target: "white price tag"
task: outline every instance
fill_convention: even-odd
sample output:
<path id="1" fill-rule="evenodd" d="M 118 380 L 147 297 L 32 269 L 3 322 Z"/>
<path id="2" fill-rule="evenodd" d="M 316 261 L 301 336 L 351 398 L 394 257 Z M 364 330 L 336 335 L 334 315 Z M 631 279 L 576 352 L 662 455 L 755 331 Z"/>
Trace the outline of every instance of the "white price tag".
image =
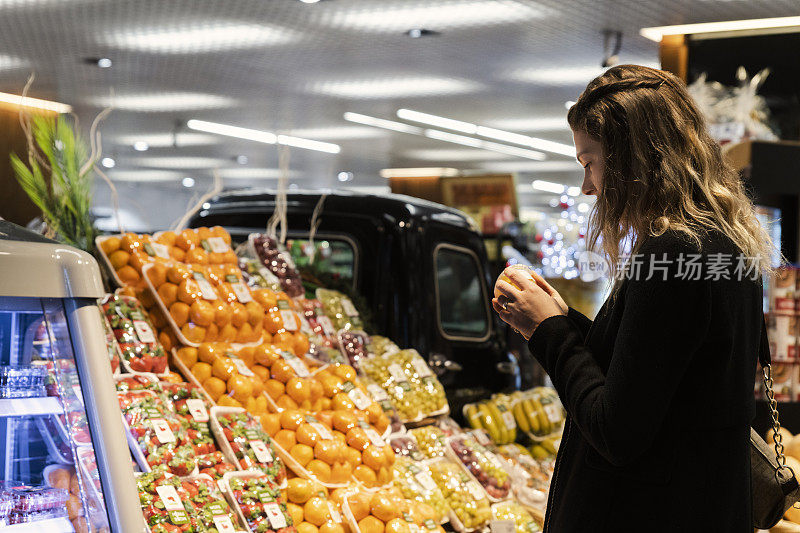
<path id="1" fill-rule="evenodd" d="M 258 268 L 258 272 L 265 281 L 269 284 L 280 284 L 280 280 L 270 271 L 264 266 Z"/>
<path id="2" fill-rule="evenodd" d="M 185 511 L 180 497 L 174 487 L 170 485 L 160 485 L 155 487 L 157 492 L 167 511 Z"/>
<path id="3" fill-rule="evenodd" d="M 376 447 L 383 448 L 386 444 L 376 430 L 370 427 L 364 428 L 364 429 L 364 430 L 371 443 Z"/>
<path id="4" fill-rule="evenodd" d="M 301 313 L 302 314 L 298 314 L 300 322 L 300 327 L 301 331 L 309 333 L 309 334 L 312 333 L 312 329 L 305 316 Z"/>
<path id="5" fill-rule="evenodd" d="M 170 259 L 169 251 L 167 246 L 163 244 L 157 243 L 149 243 L 153 250 L 156 256 L 166 259 Z"/>
<path id="6" fill-rule="evenodd" d="M 156 343 L 156 338 L 154 333 L 147 322 L 140 320 L 133 320 L 133 325 L 139 340 L 144 343 Z"/>
<path id="7" fill-rule="evenodd" d="M 211 237 L 205 240 L 209 247 L 211 252 L 218 253 L 225 253 L 230 249 L 222 237 Z"/>
<path id="8" fill-rule="evenodd" d="M 209 415 L 202 399 L 186 399 L 186 405 L 191 415 L 195 421 L 200 422 L 209 422 Z"/>
<path id="9" fill-rule="evenodd" d="M 235 533 L 235 529 L 233 525 L 229 516 L 225 515 L 219 515 L 211 517 L 215 526 L 219 533 Z"/>
<path id="10" fill-rule="evenodd" d="M 349 317 L 358 317 L 359 313 L 349 298 L 342 298 L 341 302 L 344 313 Z"/>
<path id="11" fill-rule="evenodd" d="M 149 419 L 157 438 L 161 444 L 166 444 L 174 442 L 176 439 L 166 420 L 162 418 Z"/>
<path id="12" fill-rule="evenodd" d="M 235 356 L 230 358 L 236 367 L 240 375 L 251 377 L 255 375 L 252 370 L 249 369 L 244 361 Z"/>
<path id="13" fill-rule="evenodd" d="M 549 404 L 543 405 L 546 415 L 550 422 L 555 424 L 560 422 L 562 418 L 562 414 L 560 409 L 554 402 Z"/>
<path id="14" fill-rule="evenodd" d="M 410 533 L 418 533 L 420 532 L 420 528 L 414 523 L 411 522 L 407 523 L 409 530 Z"/>
<path id="15" fill-rule="evenodd" d="M 447 480 L 445 484 L 446 488 L 453 490 L 454 490 L 458 489 L 460 485 L 459 480 L 454 476 L 450 476 Z"/>
<path id="16" fill-rule="evenodd" d="M 264 509 L 267 515 L 269 522 L 273 529 L 280 529 L 286 527 L 287 523 L 285 517 L 280 509 L 278 503 L 274 502 L 264 503 Z"/>
<path id="17" fill-rule="evenodd" d="M 265 443 L 261 440 L 250 440 L 249 443 L 255 455 L 257 460 L 261 463 L 269 463 L 273 461 L 273 457 L 269 449 Z"/>
<path id="18" fill-rule="evenodd" d="M 385 390 L 376 384 L 368 384 L 367 389 L 374 401 L 379 402 L 389 400 L 389 397 Z"/>
<path id="19" fill-rule="evenodd" d="M 280 313 L 284 326 L 287 331 L 297 331 L 298 327 L 297 321 L 294 313 L 290 310 L 281 310 Z"/>
<path id="20" fill-rule="evenodd" d="M 389 365 L 388 369 L 390 374 L 394 379 L 394 380 L 399 383 L 408 381 L 406 375 L 402 368 L 398 364 L 394 363 Z"/>
<path id="21" fill-rule="evenodd" d="M 213 301 L 217 299 L 217 295 L 215 291 L 210 283 L 201 272 L 194 272 L 193 275 L 194 278 L 197 282 L 200 288 L 203 298 L 207 300 Z"/>
<path id="22" fill-rule="evenodd" d="M 366 410 L 370 406 L 372 402 L 361 390 L 357 388 L 353 388 L 350 392 L 347 393 L 349 398 L 353 401 L 357 409 L 362 410 Z"/>
<path id="23" fill-rule="evenodd" d="M 483 490 L 477 482 L 471 480 L 467 482 L 467 489 L 471 496 L 476 500 L 485 499 L 485 494 Z"/>
<path id="24" fill-rule="evenodd" d="M 515 419 L 513 415 L 510 411 L 504 411 L 501 416 L 502 416 L 505 425 L 507 429 L 511 430 L 517 428 Z"/>
<path id="25" fill-rule="evenodd" d="M 422 472 L 418 472 L 414 477 L 417 482 L 427 491 L 431 491 L 436 490 L 437 486 L 429 473 L 424 471 Z"/>
<path id="26" fill-rule="evenodd" d="M 237 281 L 238 282 L 231 283 L 231 287 L 239 302 L 243 304 L 247 303 L 253 300 L 253 299 L 249 291 L 243 282 Z"/>
<path id="27" fill-rule="evenodd" d="M 491 442 L 485 433 L 481 430 L 474 430 L 472 433 L 478 443 L 484 446 L 488 446 Z"/>
<path id="28" fill-rule="evenodd" d="M 342 523 L 342 519 L 341 515 L 334 504 L 328 500 L 327 504 L 331 517 L 332 520 L 337 523 Z"/>
<path id="29" fill-rule="evenodd" d="M 295 355 L 285 351 L 281 351 L 281 355 L 286 362 L 294 371 L 298 377 L 308 377 L 310 374 L 307 367 L 304 362 L 297 357 Z"/>
<path id="30" fill-rule="evenodd" d="M 412 358 L 412 363 L 419 377 L 422 378 L 433 375 L 427 364 L 420 358 Z"/>
<path id="31" fill-rule="evenodd" d="M 510 520 L 490 520 L 490 529 L 491 533 L 515 533 L 515 525 L 514 521 Z"/>
<path id="32" fill-rule="evenodd" d="M 504 466 L 500 459 L 493 453 L 487 451 L 486 454 L 492 464 L 499 469 L 504 470 Z"/>
<path id="33" fill-rule="evenodd" d="M 322 315 L 317 317 L 317 322 L 322 328 L 325 336 L 331 338 L 335 337 L 336 333 L 330 318 L 324 315 Z"/>
<path id="34" fill-rule="evenodd" d="M 314 417 L 310 415 L 306 415 L 306 422 L 310 424 L 319 434 L 323 440 L 329 440 L 333 439 L 333 435 L 331 433 L 329 429 L 322 424 Z"/>

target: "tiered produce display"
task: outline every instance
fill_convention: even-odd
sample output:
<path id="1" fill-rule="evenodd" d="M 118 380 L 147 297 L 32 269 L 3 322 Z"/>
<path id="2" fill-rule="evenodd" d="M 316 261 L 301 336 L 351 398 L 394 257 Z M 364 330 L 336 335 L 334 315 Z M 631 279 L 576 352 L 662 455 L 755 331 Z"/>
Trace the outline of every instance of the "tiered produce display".
<path id="1" fill-rule="evenodd" d="M 504 395 L 465 408 L 464 415 L 472 429 L 463 429 L 450 418 L 447 397 L 436 375 L 414 349 L 401 349 L 388 338 L 369 334 L 353 301 L 340 292 L 320 288 L 306 295 L 295 267 L 275 239 L 254 234 L 234 252 L 229 234 L 217 227 L 142 235 L 128 234 L 98 238 L 98 248 L 112 280 L 120 286 L 99 303 L 113 337 L 123 373 L 116 377 L 120 408 L 129 432 L 129 443 L 137 468 L 143 514 L 152 532 L 190 531 L 300 533 L 439 533 L 444 527 L 464 533 L 488 528 L 493 519 L 520 533 L 538 532 L 564 410 L 549 388 Z"/>

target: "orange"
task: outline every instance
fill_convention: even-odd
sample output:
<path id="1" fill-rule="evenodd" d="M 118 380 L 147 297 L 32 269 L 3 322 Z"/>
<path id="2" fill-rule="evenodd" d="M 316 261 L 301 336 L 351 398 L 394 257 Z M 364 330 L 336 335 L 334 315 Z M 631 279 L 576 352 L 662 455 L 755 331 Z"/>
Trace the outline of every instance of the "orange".
<path id="1" fill-rule="evenodd" d="M 158 339 L 165 351 L 170 352 L 173 346 L 175 346 L 179 344 L 176 339 L 173 332 L 170 330 L 163 330 L 159 332 Z"/>
<path id="2" fill-rule="evenodd" d="M 362 464 L 378 472 L 386 463 L 386 459 L 382 449 L 375 446 L 370 446 L 362 452 Z"/>
<path id="3" fill-rule="evenodd" d="M 205 341 L 214 341 L 218 340 L 219 334 L 219 329 L 216 324 L 212 322 L 206 329 L 206 334 Z"/>
<path id="4" fill-rule="evenodd" d="M 353 475 L 359 482 L 363 483 L 366 487 L 370 488 L 376 486 L 377 482 L 377 476 L 375 471 L 364 465 L 360 464 L 353 469 Z"/>
<path id="5" fill-rule="evenodd" d="M 355 370 L 352 366 L 345 364 L 344 364 L 333 367 L 333 374 L 345 381 L 349 381 L 353 382 L 356 378 L 357 374 Z"/>
<path id="6" fill-rule="evenodd" d="M 333 426 L 336 430 L 345 433 L 356 427 L 358 423 L 357 417 L 353 413 L 346 411 L 335 411 L 332 416 Z"/>
<path id="7" fill-rule="evenodd" d="M 118 270 L 129 263 L 128 262 L 130 255 L 128 252 L 122 250 L 118 250 L 111 253 L 108 257 L 109 261 L 114 269 Z"/>
<path id="8" fill-rule="evenodd" d="M 131 233 L 127 233 L 123 235 L 120 241 L 120 248 L 130 253 L 134 252 L 141 248 L 141 240 L 137 234 Z"/>
<path id="9" fill-rule="evenodd" d="M 251 369 L 265 384 L 269 378 L 269 369 L 259 364 L 254 364 Z"/>
<path id="10" fill-rule="evenodd" d="M 314 459 L 306 465 L 306 468 L 312 476 L 322 483 L 330 483 L 331 469 L 329 465 L 322 461 L 317 459 Z M 306 519 L 308 520 L 307 510 L 306 512 Z"/>
<path id="11" fill-rule="evenodd" d="M 297 527 L 298 533 L 317 533 L 317 527 L 311 524 L 303 521 L 303 508 L 296 504 L 289 502 L 287 505 L 287 511 L 293 522 Z M 306 526 L 308 527 L 301 527 Z"/>
<path id="12" fill-rule="evenodd" d="M 254 347 L 250 346 L 246 346 L 239 349 L 238 354 L 237 354 L 239 358 L 243 360 L 248 367 L 251 367 L 254 363 Z"/>
<path id="13" fill-rule="evenodd" d="M 230 305 L 232 309 L 232 313 L 231 322 L 234 326 L 238 328 L 248 321 L 248 315 L 245 306 L 238 302 L 231 302 Z"/>
<path id="14" fill-rule="evenodd" d="M 386 464 L 386 466 L 393 466 L 396 461 L 396 455 L 391 445 L 387 444 L 383 449 L 384 456 Z"/>
<path id="15" fill-rule="evenodd" d="M 289 451 L 290 455 L 302 466 L 305 467 L 314 457 L 314 451 L 310 446 L 303 444 L 298 443 L 293 446 Z"/>
<path id="16" fill-rule="evenodd" d="M 223 227 L 219 226 L 214 226 L 210 228 L 210 230 L 213 236 L 222 238 L 229 247 L 231 244 L 231 237 L 229 233 Z"/>
<path id="17" fill-rule="evenodd" d="M 200 383 L 204 383 L 206 380 L 212 376 L 212 367 L 207 363 L 202 362 L 198 362 L 190 368 L 190 370 Z"/>
<path id="18" fill-rule="evenodd" d="M 252 388 L 252 395 L 257 398 L 262 396 L 264 391 L 264 383 L 258 375 L 254 375 L 247 378 L 251 380 Z"/>
<path id="19" fill-rule="evenodd" d="M 206 327 L 213 323 L 214 315 L 214 309 L 208 301 L 200 299 L 193 302 L 190 309 L 190 320 L 199 326 Z"/>
<path id="20" fill-rule="evenodd" d="M 185 257 L 184 262 L 192 264 L 207 265 L 209 261 L 208 254 L 203 248 L 196 247 L 198 248 L 193 248 L 187 251 Z"/>
<path id="21" fill-rule="evenodd" d="M 113 236 L 106 239 L 101 242 L 100 247 L 107 257 L 116 251 L 119 250 L 121 241 L 118 237 Z"/>
<path id="22" fill-rule="evenodd" d="M 192 304 L 193 302 L 202 298 L 202 294 L 198 282 L 190 278 L 189 279 L 185 279 L 178 284 L 177 298 L 178 300 L 187 304 Z"/>
<path id="23" fill-rule="evenodd" d="M 185 265 L 178 265 L 180 264 L 169 267 L 167 271 L 167 280 L 172 283 L 178 285 L 182 281 L 191 277 L 191 274 Z"/>
<path id="24" fill-rule="evenodd" d="M 296 430 L 296 438 L 299 443 L 305 444 L 311 447 L 315 446 L 317 442 L 321 440 L 319 433 L 311 425 L 307 423 L 302 423 Z"/>
<path id="25" fill-rule="evenodd" d="M 393 476 L 392 470 L 386 467 L 382 467 L 377 474 L 377 485 L 381 486 L 386 485 L 392 482 Z"/>
<path id="26" fill-rule="evenodd" d="M 330 410 L 331 408 L 331 403 L 329 399 L 325 398 L 321 398 L 317 401 L 319 401 L 319 409 L 317 410 Z"/>
<path id="27" fill-rule="evenodd" d="M 261 342 L 264 343 L 271 344 L 272 342 L 272 336 L 269 332 L 264 329 L 263 328 L 263 322 L 262 325 L 262 329 L 261 327 L 262 333 Z"/>
<path id="28" fill-rule="evenodd" d="M 212 364 L 212 374 L 217 377 L 227 382 L 229 378 L 235 374 L 238 374 L 235 364 L 227 357 L 217 357 Z"/>
<path id="29" fill-rule="evenodd" d="M 244 406 L 247 411 L 253 414 L 258 414 L 256 400 L 254 397 L 250 396 L 246 400 L 242 402 Z"/>
<path id="30" fill-rule="evenodd" d="M 320 383 L 314 379 L 313 379 L 309 381 L 310 400 L 315 401 L 321 397 L 323 393 L 322 387 Z"/>
<path id="31" fill-rule="evenodd" d="M 253 349 L 253 358 L 255 362 L 266 367 L 270 367 L 281 357 L 269 344 L 260 344 Z"/>
<path id="32" fill-rule="evenodd" d="M 237 334 L 236 338 L 236 342 L 241 343 L 245 343 L 253 341 L 253 332 L 252 327 L 249 323 L 245 322 L 240 327 Z"/>
<path id="33" fill-rule="evenodd" d="M 264 317 L 264 310 L 262 306 L 255 301 L 250 301 L 245 304 L 245 310 L 247 314 L 247 320 L 251 325 L 255 326 L 255 324 L 262 322 Z"/>
<path id="34" fill-rule="evenodd" d="M 203 342 L 197 349 L 197 356 L 199 360 L 210 364 L 214 362 L 215 359 L 219 357 L 218 344 L 211 342 Z"/>
<path id="35" fill-rule="evenodd" d="M 295 402 L 289 396 L 284 394 L 278 398 L 275 402 L 279 409 L 283 410 L 287 410 L 298 409 L 300 406 Z"/>
<path id="36" fill-rule="evenodd" d="M 213 235 L 211 231 L 208 227 L 200 227 L 195 229 L 195 231 L 197 235 L 198 241 L 202 241 L 207 239 L 213 236 Z"/>
<path id="37" fill-rule="evenodd" d="M 314 496 L 307 501 L 303 507 L 304 517 L 305 521 L 310 523 L 318 527 L 324 524 L 330 518 L 330 512 L 327 501 L 326 499 L 318 496 Z"/>
<path id="38" fill-rule="evenodd" d="M 346 533 L 345 529 L 342 524 L 337 523 L 329 520 L 319 528 L 319 533 Z"/>
<path id="39" fill-rule="evenodd" d="M 134 268 L 137 272 L 141 272 L 144 265 L 151 262 L 149 257 L 145 254 L 139 252 L 131 253 L 128 262 L 128 264 Z"/>
<path id="40" fill-rule="evenodd" d="M 119 289 L 118 290 L 118 294 L 122 296 L 124 296 L 137 297 L 137 290 L 132 287 L 130 287 L 126 286 Z"/>
<path id="41" fill-rule="evenodd" d="M 282 360 L 278 360 L 272 365 L 271 370 L 271 376 L 275 379 L 285 384 L 293 377 L 295 377 L 294 371 L 292 369 L 286 362 Z"/>
<path id="42" fill-rule="evenodd" d="M 169 249 L 169 254 L 171 258 L 179 262 L 183 262 L 185 255 L 185 251 L 180 248 L 174 246 Z"/>
<path id="43" fill-rule="evenodd" d="M 226 383 L 220 379 L 212 376 L 201 382 L 203 387 L 212 399 L 216 402 L 225 394 L 226 390 Z M 200 364 L 206 364 L 204 363 L 197 363 Z"/>
<path id="44" fill-rule="evenodd" d="M 275 310 L 271 310 L 264 316 L 263 323 L 263 328 L 269 333 L 273 336 L 283 329 L 283 321 L 279 313 Z"/>
<path id="45" fill-rule="evenodd" d="M 132 267 L 128 265 L 126 265 L 117 270 L 117 275 L 122 282 L 126 284 L 135 284 L 140 281 L 141 278 L 138 272 Z"/>
<path id="46" fill-rule="evenodd" d="M 149 288 L 145 287 L 140 289 L 135 290 L 135 296 L 145 308 L 149 310 L 157 304 L 153 296 L 153 292 Z"/>
<path id="47" fill-rule="evenodd" d="M 184 346 L 178 349 L 176 353 L 176 357 L 188 368 L 192 368 L 198 360 L 198 351 L 196 348 Z"/>
<path id="48" fill-rule="evenodd" d="M 261 419 L 262 427 L 267 434 L 271 437 L 275 436 L 280 430 L 280 414 L 275 414 L 269 413 L 261 415 Z"/>
<path id="49" fill-rule="evenodd" d="M 224 263 L 233 265 L 237 265 L 238 263 L 238 259 L 235 252 L 232 250 L 230 250 L 224 253 Z"/>
<path id="50" fill-rule="evenodd" d="M 310 393 L 311 393 L 309 381 L 301 378 L 293 377 L 286 383 L 286 392 L 293 400 L 299 404 L 310 399 Z"/>
<path id="51" fill-rule="evenodd" d="M 277 400 L 281 396 L 284 394 L 284 387 L 283 383 L 273 379 L 268 379 L 264 384 L 265 391 L 273 400 Z"/>
<path id="52" fill-rule="evenodd" d="M 385 494 L 381 492 L 377 492 L 371 497 L 370 504 L 370 513 L 383 522 L 386 523 L 395 518 L 400 518 L 400 510 L 394 505 L 392 500 Z"/>
<path id="53" fill-rule="evenodd" d="M 358 521 L 358 526 L 361 533 L 384 533 L 384 523 L 378 519 L 373 516 L 365 516 L 362 520 Z"/>
<path id="54" fill-rule="evenodd" d="M 301 357 L 309 352 L 310 348 L 310 343 L 308 337 L 304 334 L 299 331 L 294 334 L 294 341 L 293 346 L 295 355 Z"/>
<path id="55" fill-rule="evenodd" d="M 403 519 L 395 518 L 386 523 L 385 528 L 385 533 L 411 533 L 407 522 Z"/>
<path id="56" fill-rule="evenodd" d="M 161 309 L 157 307 L 153 307 L 149 313 L 149 317 L 154 328 L 158 329 L 162 329 L 167 327 L 168 323 Z"/>
<path id="57" fill-rule="evenodd" d="M 170 282 L 166 282 L 157 287 L 157 293 L 165 307 L 169 308 L 173 303 L 177 301 L 178 285 Z"/>
<path id="58" fill-rule="evenodd" d="M 334 410 L 355 410 L 355 405 L 347 394 L 341 392 L 334 395 L 332 399 L 332 406 Z"/>
<path id="59" fill-rule="evenodd" d="M 166 277 L 167 267 L 162 263 L 152 263 L 147 272 L 147 276 L 150 281 L 155 288 L 159 287 L 166 282 Z"/>
<path id="60" fill-rule="evenodd" d="M 360 491 L 347 497 L 350 510 L 355 520 L 359 522 L 370 514 L 370 504 L 371 494 L 361 491 Z"/>
<path id="61" fill-rule="evenodd" d="M 214 320 L 217 325 L 221 327 L 231 322 L 232 313 L 232 309 L 227 303 L 222 300 L 215 300 L 213 306 L 214 304 L 214 312 L 215 310 Z"/>
<path id="62" fill-rule="evenodd" d="M 263 394 L 255 397 L 255 402 L 256 406 L 255 408 L 257 413 L 262 413 L 266 414 L 268 412 L 269 406 L 267 399 Z"/>
<path id="63" fill-rule="evenodd" d="M 288 451 L 296 444 L 295 434 L 293 431 L 282 429 L 276 433 L 273 439 L 277 445 L 284 449 Z"/>
<path id="64" fill-rule="evenodd" d="M 269 310 L 274 309 L 277 305 L 277 299 L 274 292 L 269 289 L 257 289 L 259 290 L 250 291 L 255 301 L 257 301 L 264 309 Z"/>
<path id="65" fill-rule="evenodd" d="M 293 350 L 294 339 L 294 335 L 287 331 L 283 331 L 273 335 L 273 344 L 279 346 L 283 349 L 289 351 Z"/>
<path id="66" fill-rule="evenodd" d="M 286 493 L 287 491 L 287 497 L 290 502 L 298 504 L 304 504 L 311 498 L 314 493 L 314 484 L 308 480 L 300 478 L 294 478 L 289 480 L 288 479 Z"/>
<path id="67" fill-rule="evenodd" d="M 381 406 L 377 403 L 373 402 L 367 407 L 366 411 L 367 417 L 367 421 L 371 424 L 375 424 L 380 418 L 383 413 Z"/>
<path id="68" fill-rule="evenodd" d="M 347 462 L 337 462 L 332 466 L 331 479 L 331 483 L 346 483 L 350 480 L 352 473 L 352 469 L 351 465 Z"/>
<path id="69" fill-rule="evenodd" d="M 236 328 L 231 324 L 226 324 L 219 329 L 218 340 L 225 342 L 230 342 L 234 341 L 238 332 Z"/>
<path id="70" fill-rule="evenodd" d="M 185 303 L 175 301 L 169 308 L 169 312 L 170 316 L 175 323 L 179 328 L 183 326 L 187 323 L 189 317 L 190 309 L 189 305 Z"/>
<path id="71" fill-rule="evenodd" d="M 175 241 L 178 236 L 172 231 L 165 231 L 160 234 L 156 240 L 157 243 L 163 244 L 167 246 L 174 246 Z"/>
<path id="72" fill-rule="evenodd" d="M 199 243 L 196 233 L 193 230 L 187 229 L 179 233 L 176 237 L 174 245 L 178 247 L 185 251 L 188 251 Z"/>
<path id="73" fill-rule="evenodd" d="M 280 414 L 280 423 L 282 428 L 293 432 L 297 431 L 300 426 L 305 422 L 305 418 L 302 412 L 295 410 L 286 410 Z"/>
<path id="74" fill-rule="evenodd" d="M 330 440 L 323 440 L 319 439 L 314 446 L 314 457 L 323 461 L 329 465 L 333 466 L 339 458 L 339 449 L 334 441 Z"/>
<path id="75" fill-rule="evenodd" d="M 191 323 L 185 323 L 181 328 L 181 332 L 188 342 L 193 343 L 200 343 L 204 341 L 206 332 L 205 328 L 195 325 Z"/>
<path id="76" fill-rule="evenodd" d="M 217 403 L 221 406 L 228 407 L 236 407 L 243 408 L 242 404 L 236 400 L 232 398 L 226 394 L 223 394 L 219 399 Z"/>
<path id="77" fill-rule="evenodd" d="M 208 255 L 208 260 L 210 264 L 220 264 L 225 262 L 225 253 L 211 252 Z"/>
<path id="78" fill-rule="evenodd" d="M 248 401 L 248 398 L 252 398 L 252 383 L 248 377 L 233 373 L 227 381 L 227 386 L 228 392 L 232 393 L 232 397 L 238 401 L 244 403 Z"/>

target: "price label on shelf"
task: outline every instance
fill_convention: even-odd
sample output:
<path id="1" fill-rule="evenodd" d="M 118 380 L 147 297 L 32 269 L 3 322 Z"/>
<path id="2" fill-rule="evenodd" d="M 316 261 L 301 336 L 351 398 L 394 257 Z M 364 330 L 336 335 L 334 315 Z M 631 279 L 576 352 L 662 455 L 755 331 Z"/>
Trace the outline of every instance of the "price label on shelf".
<path id="1" fill-rule="evenodd" d="M 239 374 L 246 376 L 251 377 L 255 375 L 251 369 L 247 367 L 246 363 L 243 360 L 232 354 L 227 354 L 232 361 L 238 370 Z"/>
<path id="2" fill-rule="evenodd" d="M 329 317 L 322 315 L 317 317 L 318 324 L 322 327 L 324 335 L 327 337 L 332 338 L 336 336 L 336 332 L 334 327 Z"/>
<path id="3" fill-rule="evenodd" d="M 189 519 L 182 502 L 174 486 L 168 485 L 161 485 L 155 487 L 160 499 L 168 513 L 171 523 L 175 525 L 180 525 L 188 523 Z"/>
<path id="4" fill-rule="evenodd" d="M 432 491 L 438 487 L 428 472 L 420 471 L 413 476 L 420 486 L 427 491 Z"/>
<path id="5" fill-rule="evenodd" d="M 210 283 L 201 272 L 197 272 L 193 272 L 193 277 L 197 282 L 202 294 L 202 297 L 207 300 L 213 301 L 217 299 L 217 295 L 215 291 Z"/>
<path id="6" fill-rule="evenodd" d="M 297 315 L 300 321 L 300 327 L 301 331 L 311 333 L 312 329 L 306 318 L 303 313 L 300 313 Z"/>
<path id="7" fill-rule="evenodd" d="M 414 367 L 416 372 L 420 378 L 428 377 L 432 375 L 432 373 L 425 361 L 420 358 L 412 358 L 412 364 Z"/>
<path id="8" fill-rule="evenodd" d="M 514 521 L 510 520 L 490 520 L 490 529 L 491 533 L 515 533 L 515 525 Z"/>
<path id="9" fill-rule="evenodd" d="M 229 516 L 225 515 L 219 515 L 221 516 L 214 515 L 212 518 L 214 524 L 219 533 L 235 533 L 235 529 L 233 524 Z"/>
<path id="10" fill-rule="evenodd" d="M 269 463 L 273 461 L 273 457 L 267 445 L 261 440 L 250 440 L 249 444 L 255 455 L 257 460 L 261 463 Z"/>
<path id="11" fill-rule="evenodd" d="M 252 295 L 244 283 L 240 281 L 235 281 L 237 282 L 231 283 L 231 287 L 239 302 L 243 304 L 253 301 Z"/>
<path id="12" fill-rule="evenodd" d="M 286 362 L 294 371 L 298 377 L 308 377 L 310 374 L 307 367 L 303 361 L 293 354 L 289 352 L 285 351 L 280 351 L 281 355 Z"/>
<path id="13" fill-rule="evenodd" d="M 542 405 L 544 409 L 547 417 L 551 423 L 556 424 L 560 422 L 562 418 L 561 410 L 558 405 L 552 403 Z"/>
<path id="14" fill-rule="evenodd" d="M 343 383 L 342 389 L 354 403 L 357 409 L 362 410 L 366 410 L 372 402 L 366 395 L 351 382 L 348 381 Z"/>
<path id="15" fill-rule="evenodd" d="M 198 422 L 209 422 L 209 415 L 204 402 L 202 399 L 196 399 L 186 399 L 186 405 L 193 419 Z"/>
<path id="16" fill-rule="evenodd" d="M 319 434 L 323 440 L 332 440 L 333 436 L 329 429 L 319 422 L 315 417 L 311 415 L 307 415 L 305 418 L 306 422 L 310 424 Z"/>
<path id="17" fill-rule="evenodd" d="M 508 411 L 504 405 L 500 404 L 497 407 L 501 414 L 504 424 L 507 429 L 511 430 L 517 427 L 515 419 L 512 412 Z"/>
<path id="18" fill-rule="evenodd" d="M 154 419 L 150 419 L 151 424 L 158 440 L 162 444 L 174 443 L 176 439 L 174 434 L 165 419 L 161 418 L 156 418 Z"/>
<path id="19" fill-rule="evenodd" d="M 202 246 L 207 251 L 215 253 L 224 253 L 230 250 L 226 242 L 220 237 L 211 237 L 200 242 Z"/>
<path id="20" fill-rule="evenodd" d="M 362 428 L 372 444 L 377 447 L 383 448 L 386 444 L 377 431 L 364 421 L 359 421 L 359 426 Z"/>
<path id="21" fill-rule="evenodd" d="M 297 331 L 298 327 L 297 320 L 294 313 L 290 310 L 285 310 L 280 312 L 284 327 L 287 331 Z"/>
<path id="22" fill-rule="evenodd" d="M 341 515 L 332 502 L 328 501 L 327 504 L 331 518 L 334 522 L 338 523 L 342 523 L 342 519 Z"/>
<path id="23" fill-rule="evenodd" d="M 155 335 L 148 323 L 142 320 L 133 320 L 133 326 L 136 332 L 136 334 L 139 340 L 144 343 L 155 343 L 156 339 Z"/>
<path id="24" fill-rule="evenodd" d="M 477 442 L 483 446 L 488 446 L 491 442 L 483 430 L 474 430 L 471 432 Z"/>
<path id="25" fill-rule="evenodd" d="M 359 312 L 355 307 L 350 299 L 345 297 L 346 298 L 342 298 L 341 302 L 344 313 L 349 317 L 359 317 Z"/>
<path id="26" fill-rule="evenodd" d="M 407 377 L 405 373 L 401 367 L 397 363 L 393 363 L 389 365 L 388 370 L 391 376 L 397 383 L 406 382 L 408 381 Z"/>
<path id="27" fill-rule="evenodd" d="M 385 390 L 378 385 L 373 383 L 367 385 L 367 389 L 374 401 L 379 402 L 388 401 L 389 397 Z"/>
<path id="28" fill-rule="evenodd" d="M 469 480 L 466 485 L 468 491 L 472 497 L 476 500 L 480 500 L 486 498 L 483 490 L 478 483 L 472 480 Z"/>
<path id="29" fill-rule="evenodd" d="M 280 279 L 265 267 L 261 266 L 258 268 L 258 272 L 261 276 L 268 284 L 275 285 L 275 284 L 280 285 Z"/>
<path id="30" fill-rule="evenodd" d="M 287 525 L 286 519 L 277 502 L 272 502 L 264 504 L 264 509 L 267 515 L 269 522 L 273 529 L 280 529 L 286 527 Z"/>
<path id="31" fill-rule="evenodd" d="M 167 246 L 159 243 L 144 243 L 143 247 L 145 251 L 149 256 L 154 257 L 159 257 L 165 259 L 170 259 L 168 248 Z"/>
<path id="32" fill-rule="evenodd" d="M 485 453 L 488 458 L 493 465 L 497 468 L 501 470 L 504 470 L 504 466 L 500 459 L 498 458 L 496 454 L 492 453 L 493 452 L 486 451 Z"/>
<path id="33" fill-rule="evenodd" d="M 437 524 L 433 521 L 435 520 L 429 518 L 429 519 L 425 520 L 424 525 L 427 530 L 432 531 L 438 529 L 436 528 Z"/>

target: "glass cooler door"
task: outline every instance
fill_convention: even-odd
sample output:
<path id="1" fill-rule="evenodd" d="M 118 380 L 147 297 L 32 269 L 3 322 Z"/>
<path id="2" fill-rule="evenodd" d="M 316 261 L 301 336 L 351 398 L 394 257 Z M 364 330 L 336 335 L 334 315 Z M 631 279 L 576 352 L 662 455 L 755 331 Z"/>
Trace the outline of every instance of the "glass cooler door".
<path id="1" fill-rule="evenodd" d="M 68 532 L 108 531 L 108 519 L 96 460 L 84 406 L 84 397 L 65 317 L 63 299 L 0 297 L 0 477 L 0 532 L 45 531 L 49 533 Z"/>

